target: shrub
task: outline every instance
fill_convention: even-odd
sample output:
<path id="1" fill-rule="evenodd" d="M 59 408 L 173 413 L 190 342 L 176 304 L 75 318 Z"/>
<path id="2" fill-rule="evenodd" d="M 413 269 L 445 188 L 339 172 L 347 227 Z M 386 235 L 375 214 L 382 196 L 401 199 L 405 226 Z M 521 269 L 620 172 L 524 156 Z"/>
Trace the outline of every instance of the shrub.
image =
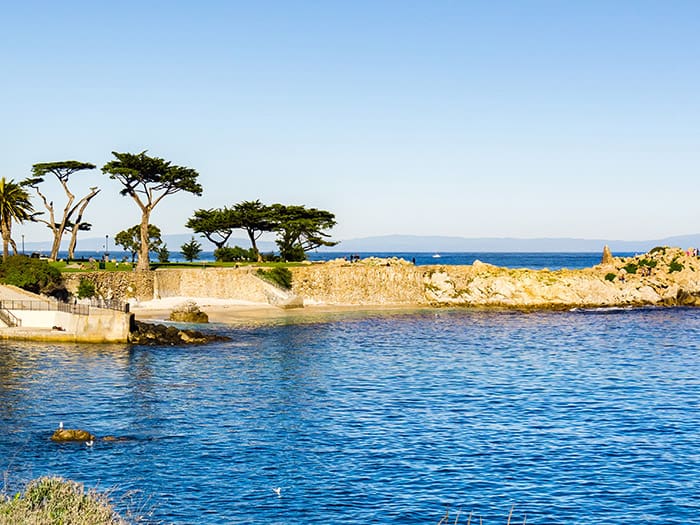
<path id="1" fill-rule="evenodd" d="M 628 264 L 624 266 L 624 268 L 628 274 L 636 274 L 638 267 L 638 265 L 634 263 L 628 263 Z"/>
<path id="2" fill-rule="evenodd" d="M 192 237 L 190 241 L 186 243 L 181 246 L 181 252 L 186 260 L 190 262 L 194 261 L 195 259 L 199 259 L 199 256 L 202 251 L 202 245 L 198 242 Z"/>
<path id="3" fill-rule="evenodd" d="M 77 297 L 81 299 L 86 298 L 93 298 L 96 294 L 95 284 L 91 281 L 85 278 L 81 278 L 79 284 L 77 292 Z"/>
<path id="4" fill-rule="evenodd" d="M 126 525 L 128 522 L 119 516 L 110 503 L 107 495 L 98 493 L 93 490 L 85 491 L 84 485 L 57 477 L 43 477 L 30 482 L 26 488 L 24 494 L 19 493 L 10 499 L 0 494 L 0 523 L 31 523 L 51 525 L 56 524 L 89 525 Z"/>
<path id="5" fill-rule="evenodd" d="M 605 280 L 608 281 L 612 282 L 616 278 L 616 274 L 614 273 L 607 273 L 605 276 Z"/>
<path id="6" fill-rule="evenodd" d="M 158 248 L 155 252 L 158 258 L 159 263 L 169 263 L 169 259 L 170 253 L 167 247 L 167 245 L 163 245 L 162 247 Z"/>
<path id="7" fill-rule="evenodd" d="M 662 254 L 663 254 L 666 252 L 667 248 L 666 246 L 659 246 L 652 248 L 649 252 L 649 254 L 653 254 L 658 252 Z"/>
<path id="8" fill-rule="evenodd" d="M 650 268 L 655 268 L 657 265 L 657 261 L 645 258 L 639 261 L 639 266 L 644 266 Z"/>
<path id="9" fill-rule="evenodd" d="M 288 290 L 292 288 L 292 273 L 286 268 L 280 267 L 276 267 L 269 270 L 258 269 L 256 273 L 259 277 L 283 289 Z"/>
<path id="10" fill-rule="evenodd" d="M 217 248 L 214 252 L 215 261 L 222 262 L 256 261 L 256 257 L 254 252 L 251 248 L 247 250 L 238 246 L 230 247 L 226 246 L 221 248 Z"/>
<path id="11" fill-rule="evenodd" d="M 48 295 L 65 300 L 68 296 L 60 270 L 53 267 L 43 260 L 21 256 L 12 256 L 0 264 L 0 279 L 3 283 L 17 286 L 33 293 Z"/>
<path id="12" fill-rule="evenodd" d="M 672 272 L 680 271 L 684 269 L 684 265 L 676 260 L 678 259 L 673 259 L 669 265 L 669 273 L 674 273 Z"/>

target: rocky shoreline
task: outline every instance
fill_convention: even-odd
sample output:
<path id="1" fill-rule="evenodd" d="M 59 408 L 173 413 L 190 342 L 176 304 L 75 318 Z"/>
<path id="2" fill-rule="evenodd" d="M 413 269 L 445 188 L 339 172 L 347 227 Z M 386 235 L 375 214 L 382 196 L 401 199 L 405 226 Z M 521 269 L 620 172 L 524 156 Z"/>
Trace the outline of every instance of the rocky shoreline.
<path id="1" fill-rule="evenodd" d="M 293 288 L 280 298 L 281 290 L 269 291 L 270 285 L 255 276 L 255 267 L 195 269 L 160 269 L 149 273 L 148 279 L 135 272 L 102 272 L 80 275 L 92 279 L 102 297 L 130 302 L 134 313 L 163 309 L 162 303 L 177 299 L 194 299 L 205 313 L 262 308 L 275 311 L 283 304 L 292 303 L 305 307 L 494 307 L 524 309 L 561 309 L 582 307 L 671 306 L 700 306 L 700 260 L 694 252 L 677 248 L 660 247 L 634 257 L 615 257 L 606 250 L 599 265 L 582 269 L 538 270 L 504 268 L 476 261 L 471 265 L 458 266 L 444 265 L 416 266 L 402 259 L 367 258 L 353 263 L 340 259 L 320 264 L 309 264 L 291 268 Z"/>

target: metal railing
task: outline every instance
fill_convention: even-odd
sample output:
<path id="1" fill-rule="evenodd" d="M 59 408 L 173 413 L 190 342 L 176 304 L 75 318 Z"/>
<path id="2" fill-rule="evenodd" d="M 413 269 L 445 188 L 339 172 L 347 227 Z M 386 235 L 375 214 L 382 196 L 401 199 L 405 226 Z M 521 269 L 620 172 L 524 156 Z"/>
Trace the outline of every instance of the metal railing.
<path id="1" fill-rule="evenodd" d="M 21 319 L 16 316 L 9 311 L 3 308 L 0 308 L 0 319 L 9 327 L 14 327 L 21 326 L 22 322 Z"/>
<path id="2" fill-rule="evenodd" d="M 57 301 L 16 300 L 0 300 L 0 309 L 9 310 L 38 311 L 58 311 L 81 315 L 89 315 L 89 306 L 87 305 L 65 303 Z"/>
<path id="3" fill-rule="evenodd" d="M 129 311 L 129 303 L 121 301 L 108 299 L 98 298 L 92 298 L 90 301 L 90 306 L 97 308 L 113 310 L 128 313 Z"/>

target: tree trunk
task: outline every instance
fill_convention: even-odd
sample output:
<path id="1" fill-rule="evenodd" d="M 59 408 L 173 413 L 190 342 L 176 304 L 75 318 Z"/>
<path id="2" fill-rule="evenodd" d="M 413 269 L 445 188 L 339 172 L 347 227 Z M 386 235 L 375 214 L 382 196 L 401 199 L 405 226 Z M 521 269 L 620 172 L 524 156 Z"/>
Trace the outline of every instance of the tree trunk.
<path id="1" fill-rule="evenodd" d="M 79 206 L 72 230 L 68 251 L 68 260 L 74 259 L 75 247 L 77 243 L 77 237 L 82 221 L 82 217 L 87 206 L 92 198 L 98 194 L 100 190 L 93 186 L 90 193 L 84 197 L 76 204 L 76 208 Z M 107 250 L 107 246 L 105 246 L 105 250 Z"/>
<path id="2" fill-rule="evenodd" d="M 8 224 L 6 220 L 1 222 L 0 227 L 3 245 L 3 262 L 7 259 L 9 255 L 9 242 L 11 237 L 11 233 L 10 224 Z"/>
<path id="3" fill-rule="evenodd" d="M 9 241 L 9 242 L 12 247 L 13 251 L 13 255 L 17 255 L 19 254 L 16 243 L 12 238 L 11 235 Z"/>
<path id="4" fill-rule="evenodd" d="M 261 255 L 257 247 L 255 238 L 254 233 L 252 230 L 247 230 L 253 251 L 256 258 L 257 262 L 263 262 L 262 256 Z"/>
<path id="5" fill-rule="evenodd" d="M 149 242 L 148 227 L 150 216 L 150 208 L 144 208 L 142 214 L 142 218 L 140 226 L 140 233 L 141 243 L 136 270 L 149 270 L 150 266 L 149 255 Z"/>

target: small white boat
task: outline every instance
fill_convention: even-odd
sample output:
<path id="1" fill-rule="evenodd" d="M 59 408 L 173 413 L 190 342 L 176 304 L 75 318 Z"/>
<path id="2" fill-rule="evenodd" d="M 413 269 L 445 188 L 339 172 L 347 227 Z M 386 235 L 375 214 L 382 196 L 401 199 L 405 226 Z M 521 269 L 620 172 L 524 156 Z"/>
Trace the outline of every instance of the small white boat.
<path id="1" fill-rule="evenodd" d="M 433 256 L 432 254 L 432 258 L 441 258 L 441 255 L 437 253 L 436 252 Z"/>

